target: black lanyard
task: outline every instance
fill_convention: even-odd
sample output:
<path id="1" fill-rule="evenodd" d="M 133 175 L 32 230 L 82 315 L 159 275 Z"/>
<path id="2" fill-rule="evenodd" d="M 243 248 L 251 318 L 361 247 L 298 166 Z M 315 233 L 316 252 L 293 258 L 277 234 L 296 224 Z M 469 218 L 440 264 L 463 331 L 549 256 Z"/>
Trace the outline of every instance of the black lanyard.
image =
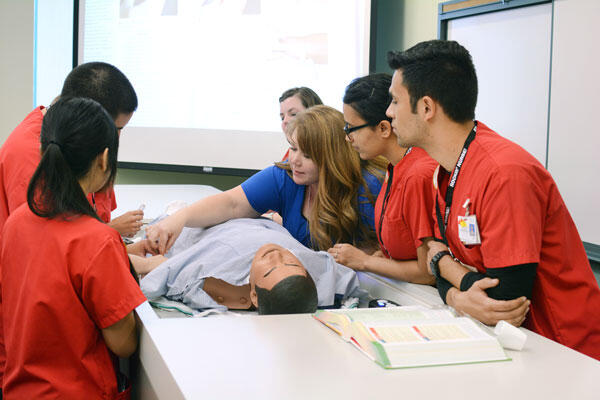
<path id="1" fill-rule="evenodd" d="M 446 236 L 446 231 L 451 207 L 453 199 L 453 194 L 459 174 L 467 153 L 469 147 L 471 143 L 475 138 L 477 129 L 477 121 L 474 121 L 474 125 L 464 144 L 453 173 L 449 181 L 445 197 L 445 201 L 446 205 L 444 218 L 442 218 L 437 195 L 436 196 L 436 213 L 438 225 L 442 237 L 442 241 L 446 244 L 448 244 Z"/>
<path id="2" fill-rule="evenodd" d="M 389 198 L 391 185 L 392 185 L 393 175 L 393 171 L 394 167 L 390 164 L 388 167 L 388 179 L 385 192 L 380 215 L 378 231 L 377 235 L 381 246 L 384 253 L 389 259 L 390 257 L 389 253 L 384 244 L 382 236 L 381 237 L 383 221 Z"/>
<path id="3" fill-rule="evenodd" d="M 382 207 L 380 215 L 378 231 L 377 236 L 383 251 L 388 258 L 392 258 L 389 252 L 385 246 L 382 236 L 382 229 L 385 213 L 389 200 L 390 194 L 390 190 L 392 185 L 393 179 L 393 172 L 395 167 L 390 164 L 388 167 L 388 177 L 386 189 L 382 203 Z M 411 152 L 412 147 L 408 148 L 400 161 L 401 162 L 407 154 Z"/>

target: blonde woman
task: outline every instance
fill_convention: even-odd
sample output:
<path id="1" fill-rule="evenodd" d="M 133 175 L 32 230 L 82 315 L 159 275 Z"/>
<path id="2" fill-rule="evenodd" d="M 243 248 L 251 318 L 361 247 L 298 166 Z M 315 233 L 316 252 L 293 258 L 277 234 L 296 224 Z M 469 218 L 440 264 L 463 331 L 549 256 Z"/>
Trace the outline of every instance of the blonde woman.
<path id="1" fill-rule="evenodd" d="M 184 227 L 202 227 L 211 226 L 234 218 L 257 217 L 269 209 L 279 213 L 283 220 L 282 224 L 296 239 L 308 247 L 319 250 L 325 250 L 339 242 L 351 243 L 366 249 L 373 245 L 374 210 L 373 205 L 381 186 L 380 180 L 383 175 L 380 161 L 363 162 L 345 139 L 343 114 L 330 107 L 321 105 L 312 107 L 298 115 L 290 127 L 290 150 L 288 163 L 278 163 L 259 172 L 235 188 L 201 200 L 148 228 L 147 234 L 159 253 L 166 253 Z"/>

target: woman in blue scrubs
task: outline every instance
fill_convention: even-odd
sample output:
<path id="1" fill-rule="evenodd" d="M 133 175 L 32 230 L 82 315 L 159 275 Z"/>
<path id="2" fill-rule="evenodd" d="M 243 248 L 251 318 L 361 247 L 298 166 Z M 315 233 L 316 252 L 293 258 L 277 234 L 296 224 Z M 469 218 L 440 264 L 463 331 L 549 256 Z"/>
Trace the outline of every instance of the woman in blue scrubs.
<path id="1" fill-rule="evenodd" d="M 234 218 L 257 217 L 270 209 L 280 214 L 285 228 L 299 241 L 308 247 L 318 250 L 326 250 L 336 243 L 351 243 L 362 248 L 373 248 L 376 243 L 373 231 L 374 221 L 374 203 L 380 189 L 385 166 L 382 160 L 362 161 L 345 138 L 343 114 L 331 107 L 320 105 L 311 108 L 299 114 L 289 127 L 290 134 L 288 140 L 290 145 L 289 162 L 275 164 L 257 173 L 239 186 L 225 192 L 205 198 L 148 228 L 146 233 L 158 252 L 163 253 L 168 250 L 184 227 L 202 227 L 211 226 Z"/>

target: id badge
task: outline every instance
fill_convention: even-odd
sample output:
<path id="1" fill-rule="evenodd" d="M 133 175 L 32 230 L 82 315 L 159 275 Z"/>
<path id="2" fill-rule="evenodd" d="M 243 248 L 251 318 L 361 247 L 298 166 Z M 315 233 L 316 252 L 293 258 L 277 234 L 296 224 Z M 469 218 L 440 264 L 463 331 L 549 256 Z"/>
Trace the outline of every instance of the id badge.
<path id="1" fill-rule="evenodd" d="M 475 215 L 468 215 L 464 216 L 458 216 L 458 232 L 460 241 L 465 245 L 477 245 L 481 244 L 481 240 L 477 222 Z"/>

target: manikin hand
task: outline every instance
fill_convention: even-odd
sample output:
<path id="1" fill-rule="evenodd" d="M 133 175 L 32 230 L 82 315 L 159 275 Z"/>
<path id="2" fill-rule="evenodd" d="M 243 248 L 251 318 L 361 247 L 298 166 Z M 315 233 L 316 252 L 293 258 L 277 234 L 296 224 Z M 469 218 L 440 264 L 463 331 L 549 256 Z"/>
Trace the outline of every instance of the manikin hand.
<path id="1" fill-rule="evenodd" d="M 134 236 L 138 232 L 142 225 L 142 220 L 145 213 L 141 210 L 132 210 L 134 211 L 129 211 L 122 215 L 110 221 L 108 225 L 118 231 L 121 236 L 130 237 Z"/>
<path id="2" fill-rule="evenodd" d="M 364 269 L 365 263 L 370 256 L 366 253 L 350 244 L 342 243 L 344 244 L 336 244 L 331 248 L 327 250 L 334 258 L 337 263 L 342 264 L 352 269 L 360 271 Z"/>
<path id="3" fill-rule="evenodd" d="M 450 289 L 447 294 L 446 302 L 458 311 L 466 314 L 482 322 L 487 325 L 494 325 L 501 320 L 505 320 L 515 326 L 520 326 L 524 321 L 529 310 L 530 301 L 524 296 L 511 300 L 506 301 L 493 299 L 487 296 L 486 289 L 494 287 L 500 283 L 498 279 L 485 278 L 475 282 L 467 291 L 462 292 L 455 288 Z"/>

